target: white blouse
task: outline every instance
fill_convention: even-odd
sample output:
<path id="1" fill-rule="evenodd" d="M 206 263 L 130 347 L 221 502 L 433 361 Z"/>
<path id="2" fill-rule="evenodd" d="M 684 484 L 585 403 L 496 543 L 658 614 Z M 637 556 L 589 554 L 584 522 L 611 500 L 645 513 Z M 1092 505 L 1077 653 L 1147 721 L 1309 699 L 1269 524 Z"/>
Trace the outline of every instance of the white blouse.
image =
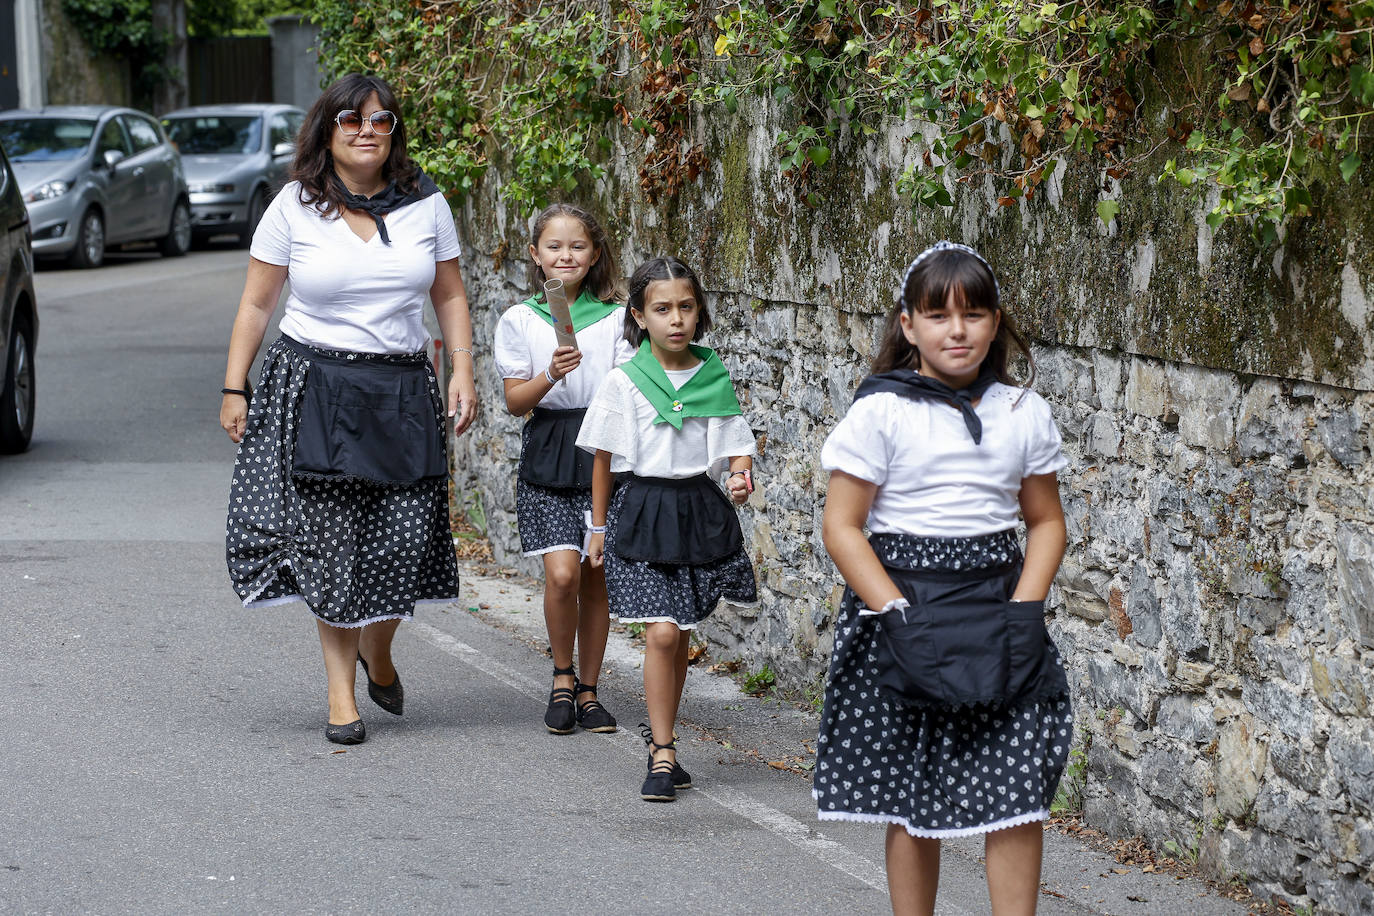
<path id="1" fill-rule="evenodd" d="M 588 451 L 604 450 L 612 453 L 611 473 L 632 472 L 640 477 L 685 478 L 707 473 L 717 477 L 727 470 L 731 457 L 756 455 L 756 445 L 752 430 L 742 416 L 698 418 L 684 418 L 681 431 L 666 423 L 654 424 L 658 412 L 623 370 L 614 369 L 607 376 L 589 405 L 576 445 Z M 695 375 L 704 363 L 689 369 L 666 372 L 675 388 L 679 388 Z"/>
<path id="2" fill-rule="evenodd" d="M 539 406 L 551 409 L 578 409 L 587 407 L 602 381 L 613 368 L 633 357 L 636 350 L 623 336 L 625 310 L 622 306 L 600 320 L 575 333 L 582 359 L 578 367 L 556 383 L 540 401 Z M 497 369 L 503 379 L 528 380 L 543 372 L 550 364 L 557 342 L 554 328 L 545 317 L 523 303 L 508 308 L 499 320 L 495 333 L 494 354 Z"/>
<path id="3" fill-rule="evenodd" d="M 1060 435 L 1047 402 L 1035 392 L 996 383 L 986 391 L 975 409 L 983 428 L 981 445 L 974 443 L 960 412 L 948 404 L 927 399 L 913 400 L 888 391 L 858 399 L 826 440 L 820 459 L 826 471 L 841 471 L 879 486 L 868 516 L 869 531 L 947 537 L 987 535 L 1011 528 L 1017 524 L 1021 483 L 1025 477 L 1056 472 L 1067 466 Z"/>
<path id="4" fill-rule="evenodd" d="M 280 327 L 283 334 L 315 347 L 375 353 L 412 353 L 425 349 L 430 338 L 423 321 L 424 303 L 435 278 L 435 263 L 459 257 L 461 251 L 452 214 L 444 195 L 437 193 L 385 215 L 391 246 L 382 242 L 379 232 L 365 243 L 342 218 L 325 219 L 311 206 L 299 202 L 299 182 L 290 182 L 275 196 L 254 233 L 250 254 L 257 260 L 287 268 L 290 290 Z"/>

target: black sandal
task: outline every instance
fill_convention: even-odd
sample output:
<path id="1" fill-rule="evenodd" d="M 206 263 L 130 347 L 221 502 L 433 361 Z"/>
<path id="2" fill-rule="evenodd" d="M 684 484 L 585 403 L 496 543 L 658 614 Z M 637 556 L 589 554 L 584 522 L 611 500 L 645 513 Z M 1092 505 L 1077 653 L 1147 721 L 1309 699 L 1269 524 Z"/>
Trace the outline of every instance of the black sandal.
<path id="1" fill-rule="evenodd" d="M 672 764 L 671 778 L 674 789 L 679 791 L 692 788 L 694 783 L 691 776 L 675 759 Z M 646 744 L 650 746 L 650 764 L 652 769 L 652 749 L 656 746 L 652 739 L 652 730 L 648 724 L 640 722 L 641 736 Z M 675 739 L 670 745 L 675 749 Z"/>
<path id="2" fill-rule="evenodd" d="M 597 685 L 575 681 L 574 695 L 579 696 L 584 693 L 592 693 L 592 699 L 577 704 L 576 721 L 579 726 L 586 730 L 599 733 L 612 733 L 618 730 L 617 721 L 604 707 L 596 697 Z"/>
<path id="3" fill-rule="evenodd" d="M 649 739 L 650 751 L 648 766 L 648 774 L 641 788 L 641 799 L 656 802 L 671 802 L 676 800 L 676 791 L 673 782 L 673 774 L 674 762 L 665 759 L 655 762 L 653 755 L 654 750 L 675 750 L 675 740 L 665 745 L 659 744 Z"/>
<path id="4" fill-rule="evenodd" d="M 549 732 L 555 734 L 571 734 L 575 730 L 576 718 L 576 710 L 574 704 L 575 695 L 572 689 L 555 686 L 551 691 L 544 722 Z M 555 666 L 553 670 L 554 676 L 572 676 L 576 678 L 574 667 L 560 668 Z"/>

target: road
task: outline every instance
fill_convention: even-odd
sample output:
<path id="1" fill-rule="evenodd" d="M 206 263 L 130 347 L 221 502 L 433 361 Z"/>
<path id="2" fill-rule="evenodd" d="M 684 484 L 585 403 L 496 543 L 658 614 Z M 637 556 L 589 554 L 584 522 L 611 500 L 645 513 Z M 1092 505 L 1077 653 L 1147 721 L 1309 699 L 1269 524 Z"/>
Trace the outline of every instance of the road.
<path id="1" fill-rule="evenodd" d="M 397 659 L 407 690 L 406 716 L 389 718 L 360 695 L 370 740 L 347 750 L 324 742 L 324 678 L 314 624 L 299 605 L 244 611 L 230 589 L 224 567 L 223 523 L 234 448 L 216 424 L 225 348 L 247 255 L 222 249 L 173 260 L 117 254 L 100 271 L 40 271 L 37 426 L 29 453 L 0 460 L 0 618 L 7 630 L 0 688 L 0 913 L 549 913 L 590 908 L 608 914 L 678 910 L 694 913 L 886 913 L 881 828 L 816 822 L 806 775 L 769 766 L 769 759 L 805 759 L 815 717 L 779 702 L 741 696 L 731 681 L 694 669 L 688 686 L 681 755 L 699 785 L 670 806 L 637 799 L 646 754 L 634 728 L 612 735 L 549 736 L 540 724 L 550 663 L 540 650 L 538 593 L 516 578 L 468 575 L 463 602 L 423 610 L 398 636 Z M 1126 869 L 1118 876 L 1111 858 L 1050 833 L 1041 913 L 1244 913 L 1200 884 Z M 976 840 L 946 844 L 939 913 L 987 911 Z M 635 647 L 617 634 L 601 696 L 627 727 L 644 717 Z"/>

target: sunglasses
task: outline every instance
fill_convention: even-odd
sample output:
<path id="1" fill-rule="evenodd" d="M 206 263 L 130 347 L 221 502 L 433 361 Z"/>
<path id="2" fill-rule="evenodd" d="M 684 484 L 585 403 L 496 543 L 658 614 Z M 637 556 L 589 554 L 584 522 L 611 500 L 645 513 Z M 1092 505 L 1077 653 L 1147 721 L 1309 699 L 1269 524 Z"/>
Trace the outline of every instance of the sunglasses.
<path id="1" fill-rule="evenodd" d="M 338 127 L 343 133 L 351 135 L 358 134 L 361 130 L 365 120 L 369 121 L 374 132 L 379 135 L 390 135 L 396 126 L 397 118 L 391 111 L 381 110 L 375 112 L 365 119 L 360 112 L 352 110 L 343 110 L 336 115 L 335 120 Z"/>

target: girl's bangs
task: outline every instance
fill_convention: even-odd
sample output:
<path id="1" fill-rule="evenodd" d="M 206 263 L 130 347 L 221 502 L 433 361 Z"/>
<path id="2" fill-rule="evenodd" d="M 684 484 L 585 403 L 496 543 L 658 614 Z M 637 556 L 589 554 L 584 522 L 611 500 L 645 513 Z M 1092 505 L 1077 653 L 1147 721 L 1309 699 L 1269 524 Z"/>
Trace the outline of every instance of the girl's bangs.
<path id="1" fill-rule="evenodd" d="M 999 307 L 994 281 L 988 270 L 974 258 L 957 252 L 934 256 L 914 272 L 907 290 L 907 306 L 914 312 L 922 313 L 945 308 L 952 293 L 956 303 L 966 308 L 974 307 L 995 310 Z M 914 299 L 910 294 L 913 287 L 920 292 Z"/>

